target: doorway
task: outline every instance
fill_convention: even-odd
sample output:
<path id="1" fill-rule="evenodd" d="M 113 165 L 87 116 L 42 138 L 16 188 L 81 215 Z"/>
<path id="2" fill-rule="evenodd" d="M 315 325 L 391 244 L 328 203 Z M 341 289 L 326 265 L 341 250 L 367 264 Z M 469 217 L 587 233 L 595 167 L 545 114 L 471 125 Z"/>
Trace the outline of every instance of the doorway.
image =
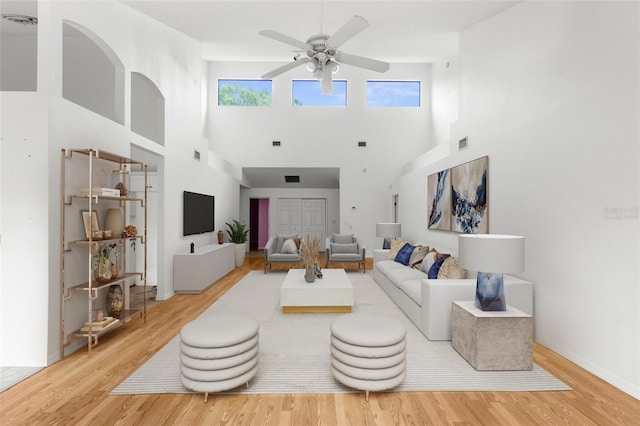
<path id="1" fill-rule="evenodd" d="M 250 229 L 249 238 L 249 250 L 261 250 L 265 247 L 269 237 L 269 198 L 251 198 L 250 201 L 249 229 Z"/>

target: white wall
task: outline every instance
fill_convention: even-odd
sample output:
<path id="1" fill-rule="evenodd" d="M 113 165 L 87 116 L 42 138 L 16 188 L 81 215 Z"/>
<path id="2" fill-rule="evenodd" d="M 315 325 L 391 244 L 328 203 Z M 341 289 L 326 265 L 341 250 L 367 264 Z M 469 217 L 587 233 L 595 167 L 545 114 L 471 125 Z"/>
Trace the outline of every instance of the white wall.
<path id="1" fill-rule="evenodd" d="M 534 283 L 534 315 L 536 340 L 639 399 L 640 393 L 640 302 L 638 266 L 639 252 L 639 98 L 639 4 L 635 2 L 525 2 L 460 33 L 460 119 L 453 127 L 450 145 L 452 156 L 411 172 L 398 181 L 401 199 L 417 199 L 415 212 L 403 211 L 402 223 L 412 223 L 411 237 L 457 248 L 456 234 L 426 230 L 424 190 L 427 174 L 488 154 L 489 158 L 490 233 L 517 233 L 526 237 L 526 271 L 520 275 Z M 457 153 L 456 140 L 469 136 L 469 149 Z"/>
<path id="2" fill-rule="evenodd" d="M 211 149 L 233 163 L 248 167 L 340 167 L 340 232 L 353 232 L 362 238 L 368 254 L 383 242 L 375 237 L 375 223 L 391 221 L 391 197 L 389 185 L 391 177 L 398 176 L 407 159 L 418 156 L 428 149 L 430 130 L 430 66 L 426 64 L 393 64 L 388 72 L 383 74 L 364 71 L 354 67 L 342 66 L 336 79 L 347 79 L 347 108 L 331 107 L 291 107 L 291 79 L 309 79 L 310 75 L 303 66 L 273 79 L 273 103 L 271 107 L 217 107 L 217 79 L 256 79 L 262 74 L 283 64 L 265 63 L 228 63 L 212 62 L 209 67 L 209 109 L 207 133 Z M 366 108 L 366 79 L 411 80 L 422 79 L 422 108 Z M 357 148 L 357 141 L 367 141 L 367 148 Z M 280 140 L 282 145 L 276 149 L 272 145 L 272 140 Z"/>
<path id="3" fill-rule="evenodd" d="M 219 170 L 211 168 L 208 161 L 208 143 L 203 136 L 202 112 L 204 76 L 200 43 L 167 28 L 116 1 L 82 3 L 58 1 L 39 3 L 38 75 L 39 81 L 37 95 L 14 94 L 2 93 L 2 241 L 2 328 L 2 365 L 44 365 L 58 359 L 59 350 L 60 238 L 60 149 L 93 147 L 129 156 L 131 142 L 165 157 L 160 216 L 162 241 L 159 245 L 160 270 L 159 299 L 173 295 L 172 272 L 172 253 L 186 251 L 191 238 L 182 237 L 182 191 L 186 189 L 216 194 L 216 227 L 222 226 L 226 217 L 237 216 L 239 201 L 238 180 Z M 62 20 L 73 21 L 89 29 L 111 47 L 125 66 L 125 126 L 118 124 L 62 98 Z M 129 130 L 130 76 L 132 71 L 140 72 L 155 83 L 165 98 L 166 115 L 164 148 L 134 134 Z M 198 236 L 196 245 L 214 242 L 213 234 Z M 14 176 L 20 176 L 23 183 L 11 190 L 6 184 Z M 203 154 L 200 162 L 193 160 L 194 148 Z M 78 338 L 71 349 L 84 343 Z M 28 226 L 15 226 L 26 220 L 30 221 Z M 33 141 L 33 145 L 23 143 L 23 138 Z M 21 344 L 4 344 L 5 340 Z M 21 206 L 19 213 L 12 205 Z M 20 323 L 20 328 L 8 327 Z M 66 324 L 71 329 L 78 325 Z"/>

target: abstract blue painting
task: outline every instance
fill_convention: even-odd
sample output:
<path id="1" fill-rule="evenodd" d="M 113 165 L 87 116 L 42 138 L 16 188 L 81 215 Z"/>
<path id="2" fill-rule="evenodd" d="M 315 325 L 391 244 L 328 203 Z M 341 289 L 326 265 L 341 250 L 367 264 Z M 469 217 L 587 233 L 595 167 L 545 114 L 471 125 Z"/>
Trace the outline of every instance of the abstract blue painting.
<path id="1" fill-rule="evenodd" d="M 428 214 L 428 229 L 451 230 L 451 191 L 450 168 L 428 176 L 427 186 Z"/>
<path id="2" fill-rule="evenodd" d="M 488 157 L 487 156 L 459 165 L 451 169 L 451 212 L 452 216 L 451 231 L 467 233 L 488 233 L 487 177 L 488 167 Z"/>

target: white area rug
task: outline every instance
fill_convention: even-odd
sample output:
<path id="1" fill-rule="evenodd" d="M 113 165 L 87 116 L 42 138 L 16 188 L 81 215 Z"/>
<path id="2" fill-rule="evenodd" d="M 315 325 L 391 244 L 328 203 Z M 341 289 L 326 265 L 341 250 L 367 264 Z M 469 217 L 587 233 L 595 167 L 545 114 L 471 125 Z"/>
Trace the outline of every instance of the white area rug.
<path id="1" fill-rule="evenodd" d="M 329 330 L 331 321 L 341 314 L 283 314 L 279 305 L 279 290 L 285 276 L 285 272 L 271 272 L 266 275 L 262 272 L 252 271 L 203 313 L 243 313 L 260 321 L 260 351 L 259 370 L 248 388 L 242 386 L 230 392 L 252 394 L 285 393 L 336 393 L 353 391 L 334 380 L 330 371 Z M 429 341 L 378 286 L 370 273 L 347 272 L 355 290 L 355 305 L 352 312 L 375 313 L 400 320 L 407 327 L 407 375 L 404 383 L 394 390 L 399 391 L 522 391 L 571 390 L 568 386 L 537 365 L 531 371 L 487 372 L 476 371 L 453 349 L 448 341 L 441 342 Z M 161 393 L 190 393 L 179 381 L 179 336 L 176 337 L 110 393 L 114 395 Z"/>

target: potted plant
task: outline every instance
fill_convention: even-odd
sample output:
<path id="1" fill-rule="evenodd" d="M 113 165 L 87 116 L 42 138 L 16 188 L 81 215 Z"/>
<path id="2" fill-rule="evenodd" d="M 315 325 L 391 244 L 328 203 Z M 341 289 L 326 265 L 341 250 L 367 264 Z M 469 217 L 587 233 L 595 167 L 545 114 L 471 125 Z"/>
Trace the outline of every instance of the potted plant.
<path id="1" fill-rule="evenodd" d="M 247 236 L 249 232 L 249 228 L 244 224 L 235 219 L 230 223 L 226 222 L 227 229 L 226 231 L 229 236 L 230 242 L 236 244 L 235 249 L 235 258 L 236 266 L 242 266 L 244 262 L 246 252 L 246 248 Z"/>
<path id="2" fill-rule="evenodd" d="M 94 274 L 96 281 L 101 282 L 109 282 L 112 278 L 112 272 L 110 259 L 111 251 L 116 246 L 115 242 L 114 244 L 101 244 L 98 249 L 96 255 L 95 254 Z"/>

